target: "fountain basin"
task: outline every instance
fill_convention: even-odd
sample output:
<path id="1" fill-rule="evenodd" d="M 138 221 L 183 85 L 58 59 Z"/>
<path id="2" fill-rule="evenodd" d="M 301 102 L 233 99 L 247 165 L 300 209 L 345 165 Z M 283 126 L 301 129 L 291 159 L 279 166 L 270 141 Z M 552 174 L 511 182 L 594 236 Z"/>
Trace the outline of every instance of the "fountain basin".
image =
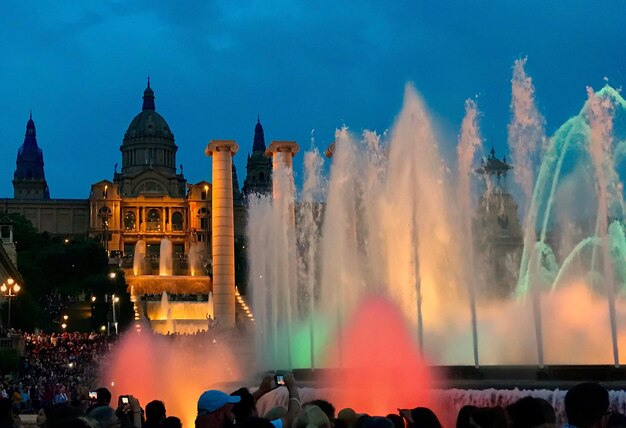
<path id="1" fill-rule="evenodd" d="M 212 289 L 212 279 L 208 276 L 191 276 L 187 275 L 173 276 L 147 275 L 128 275 L 126 279 L 130 291 L 136 295 L 151 294 L 161 294 L 165 292 L 172 294 L 208 294 Z"/>

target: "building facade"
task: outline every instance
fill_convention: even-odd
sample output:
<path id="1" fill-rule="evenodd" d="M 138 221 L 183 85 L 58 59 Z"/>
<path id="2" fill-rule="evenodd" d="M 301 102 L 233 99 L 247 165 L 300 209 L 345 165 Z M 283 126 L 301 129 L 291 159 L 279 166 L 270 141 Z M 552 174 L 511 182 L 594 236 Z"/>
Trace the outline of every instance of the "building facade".
<path id="1" fill-rule="evenodd" d="M 37 142 L 35 125 L 32 114 L 27 123 L 25 139 L 18 151 L 13 183 L 15 197 L 0 199 L 0 211 L 22 214 L 40 231 L 67 238 L 89 236 L 101 240 L 106 250 L 115 258 L 131 258 L 138 239 L 147 243 L 147 257 L 159 258 L 161 239 L 167 238 L 171 241 L 175 260 L 184 260 L 194 242 L 199 244 L 208 260 L 211 250 L 211 205 L 212 185 L 207 181 L 188 183 L 183 173 L 183 166 L 177 164 L 176 155 L 178 149 L 173 132 L 164 118 L 157 112 L 154 92 L 149 83 L 144 91 L 141 111 L 131 120 L 120 145 L 121 159 L 121 171 L 116 169 L 111 180 L 105 179 L 91 185 L 88 199 L 51 199 L 44 172 L 43 153 Z M 246 215 L 243 196 L 240 190 L 236 170 L 233 164 L 233 195 L 236 244 L 243 247 Z M 254 160 L 265 151 L 261 122 L 256 125 L 253 154 Z M 271 189 L 271 160 L 268 173 L 260 174 L 255 170 L 254 182 L 259 177 Z"/>

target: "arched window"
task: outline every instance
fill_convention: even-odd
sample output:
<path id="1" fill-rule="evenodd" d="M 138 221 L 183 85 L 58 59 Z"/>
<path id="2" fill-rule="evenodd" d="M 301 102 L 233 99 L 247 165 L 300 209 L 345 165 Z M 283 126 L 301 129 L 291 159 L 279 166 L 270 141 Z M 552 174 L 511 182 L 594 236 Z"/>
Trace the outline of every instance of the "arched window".
<path id="1" fill-rule="evenodd" d="M 181 212 L 175 211 L 172 215 L 171 220 L 172 230 L 175 231 L 183 231 L 183 216 Z"/>
<path id="2" fill-rule="evenodd" d="M 147 222 L 146 227 L 147 231 L 161 231 L 161 215 L 159 210 L 154 208 L 148 210 L 147 215 Z"/>
<path id="3" fill-rule="evenodd" d="M 136 222 L 136 217 L 134 212 L 132 211 L 126 211 L 124 215 L 124 226 L 125 230 L 129 230 L 130 231 L 135 230 Z"/>

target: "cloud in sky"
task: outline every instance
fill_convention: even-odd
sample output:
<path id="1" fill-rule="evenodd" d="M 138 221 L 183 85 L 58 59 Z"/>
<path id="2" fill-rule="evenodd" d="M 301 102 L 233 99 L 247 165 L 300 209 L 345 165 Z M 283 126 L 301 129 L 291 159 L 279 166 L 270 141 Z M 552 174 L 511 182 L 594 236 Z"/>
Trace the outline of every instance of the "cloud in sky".
<path id="1" fill-rule="evenodd" d="M 152 76 L 157 108 L 172 128 L 179 148 L 177 161 L 185 166 L 185 176 L 192 182 L 210 178 L 210 160 L 202 154 L 207 141 L 216 138 L 235 138 L 241 146 L 236 161 L 241 185 L 245 174 L 245 156 L 251 148 L 257 113 L 261 115 L 268 139 L 294 139 L 307 149 L 312 128 L 322 148 L 333 140 L 335 128 L 345 124 L 356 131 L 367 128 L 382 132 L 390 126 L 399 110 L 405 81 L 413 81 L 452 142 L 462 120 L 464 100 L 477 94 L 479 109 L 483 112 L 481 127 L 488 143 L 504 151 L 509 114 L 511 69 L 515 58 L 528 55 L 528 72 L 534 78 L 539 106 L 551 132 L 583 105 L 586 85 L 601 86 L 604 75 L 617 87 L 626 81 L 626 58 L 621 53 L 626 34 L 622 21 L 626 5 L 620 2 L 597 4 L 551 1 L 413 2 L 205 1 L 183 2 L 114 1 L 104 2 L 44 2 L 26 1 L 3 4 L 0 11 L 0 37 L 3 57 L 0 69 L 0 131 L 3 139 L 0 160 L 0 196 L 11 196 L 16 152 L 22 142 L 29 111 L 32 107 L 52 197 L 87 197 L 90 183 L 112 177 L 114 163 L 121 163 L 119 148 L 127 126 L 140 109 L 147 74 Z"/>

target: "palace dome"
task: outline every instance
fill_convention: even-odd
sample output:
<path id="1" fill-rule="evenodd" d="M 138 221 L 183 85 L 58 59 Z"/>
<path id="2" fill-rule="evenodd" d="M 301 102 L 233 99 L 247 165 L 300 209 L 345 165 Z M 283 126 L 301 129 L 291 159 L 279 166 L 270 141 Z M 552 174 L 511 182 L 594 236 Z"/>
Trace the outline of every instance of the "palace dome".
<path id="1" fill-rule="evenodd" d="M 143 107 L 141 112 L 134 117 L 125 134 L 123 141 L 124 145 L 128 144 L 145 142 L 145 139 L 157 139 L 154 142 L 174 144 L 174 136 L 165 120 L 160 114 L 155 111 L 154 94 L 148 81 L 148 86 L 144 92 L 143 101 Z"/>

